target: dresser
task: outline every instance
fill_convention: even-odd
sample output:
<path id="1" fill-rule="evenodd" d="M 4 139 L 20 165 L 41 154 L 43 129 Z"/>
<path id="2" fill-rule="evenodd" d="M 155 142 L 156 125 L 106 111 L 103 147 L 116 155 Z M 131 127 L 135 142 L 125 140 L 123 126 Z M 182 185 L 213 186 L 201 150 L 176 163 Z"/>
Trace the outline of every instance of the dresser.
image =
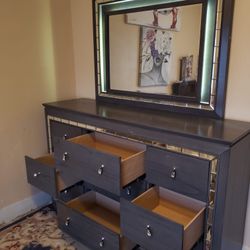
<path id="1" fill-rule="evenodd" d="M 222 120 L 136 108 L 110 104 L 88 99 L 76 99 L 44 104 L 48 144 L 48 155 L 36 159 L 26 155 L 27 178 L 29 183 L 52 196 L 56 203 L 59 227 L 91 249 L 108 249 L 189 250 L 242 250 L 250 174 L 250 123 L 229 120 Z"/>

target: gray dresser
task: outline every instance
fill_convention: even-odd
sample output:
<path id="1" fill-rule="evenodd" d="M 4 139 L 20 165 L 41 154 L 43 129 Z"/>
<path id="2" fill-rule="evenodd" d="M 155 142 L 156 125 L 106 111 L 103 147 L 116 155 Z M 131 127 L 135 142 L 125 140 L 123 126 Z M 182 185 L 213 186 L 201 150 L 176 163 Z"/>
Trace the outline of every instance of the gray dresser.
<path id="1" fill-rule="evenodd" d="M 91 249 L 125 249 L 174 250 L 188 249 L 201 250 L 241 250 L 243 238 L 250 174 L 250 124 L 231 120 L 218 120 L 194 116 L 157 111 L 153 111 L 119 105 L 107 104 L 88 99 L 78 99 L 44 104 L 48 139 L 48 155 L 36 159 L 26 156 L 27 176 L 29 183 L 50 194 L 56 200 L 59 227 Z"/>

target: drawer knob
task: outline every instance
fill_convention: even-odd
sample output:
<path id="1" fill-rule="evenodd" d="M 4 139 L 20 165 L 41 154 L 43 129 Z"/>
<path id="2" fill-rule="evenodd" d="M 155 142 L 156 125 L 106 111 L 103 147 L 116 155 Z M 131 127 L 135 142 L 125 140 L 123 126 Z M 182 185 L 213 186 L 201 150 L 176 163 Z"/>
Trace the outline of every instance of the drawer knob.
<path id="1" fill-rule="evenodd" d="M 99 243 L 100 248 L 104 247 L 104 242 L 105 238 L 103 236 L 101 240 Z"/>
<path id="2" fill-rule="evenodd" d="M 152 235 L 152 231 L 149 224 L 148 226 L 147 224 L 147 230 L 146 230 L 148 238 L 149 237 L 153 236 Z"/>
<path id="3" fill-rule="evenodd" d="M 69 155 L 66 151 L 63 155 L 62 160 L 64 162 L 68 160 L 69 159 Z"/>
<path id="4" fill-rule="evenodd" d="M 104 165 L 102 164 L 100 168 L 98 170 L 98 175 L 102 175 L 104 170 Z"/>
<path id="5" fill-rule="evenodd" d="M 35 178 L 36 178 L 41 175 L 41 172 L 36 172 L 38 173 L 34 173 L 33 176 Z"/>
<path id="6" fill-rule="evenodd" d="M 63 138 L 65 141 L 68 137 L 69 136 L 65 133 L 63 137 Z"/>
<path id="7" fill-rule="evenodd" d="M 176 167 L 175 169 L 174 167 L 171 173 L 171 179 L 176 179 L 176 173 L 177 175 L 176 171 Z"/>
<path id="8" fill-rule="evenodd" d="M 65 222 L 65 226 L 68 227 L 70 223 L 70 217 L 67 217 L 67 218 Z"/>
<path id="9" fill-rule="evenodd" d="M 127 195 L 130 196 L 131 194 L 131 187 L 128 187 L 127 190 Z"/>

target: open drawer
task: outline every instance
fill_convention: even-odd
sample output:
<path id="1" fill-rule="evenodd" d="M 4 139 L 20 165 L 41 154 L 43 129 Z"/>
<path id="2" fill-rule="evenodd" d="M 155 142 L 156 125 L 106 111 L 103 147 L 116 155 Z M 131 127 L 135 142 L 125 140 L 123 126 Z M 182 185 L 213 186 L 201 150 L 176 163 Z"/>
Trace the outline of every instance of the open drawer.
<path id="1" fill-rule="evenodd" d="M 34 186 L 47 193 L 54 197 L 58 197 L 59 193 L 63 190 L 75 184 L 81 180 L 75 177 L 69 176 L 63 172 L 59 172 L 56 168 L 56 164 L 53 155 L 47 155 L 42 157 L 35 159 L 25 156 L 26 169 L 28 182 Z"/>
<path id="2" fill-rule="evenodd" d="M 59 168 L 65 171 L 68 171 L 68 175 L 73 175 L 81 178 L 87 182 L 97 186 L 117 195 L 120 195 L 121 188 L 125 186 L 144 174 L 145 173 L 144 166 L 144 153 L 146 148 L 145 145 L 139 143 L 133 142 L 113 136 L 99 133 L 92 133 L 66 140 L 60 140 L 55 146 L 55 158 L 59 164 Z"/>
<path id="3" fill-rule="evenodd" d="M 84 244 L 91 249 L 101 249 L 114 250 L 112 249 L 120 250 L 118 249 L 128 250 L 132 249 L 135 245 L 127 239 L 121 236 L 120 225 L 120 203 L 104 196 L 94 191 L 90 191 L 79 197 L 69 202 L 65 203 L 58 200 L 57 205 L 59 227 L 64 231 Z"/>
<path id="4" fill-rule="evenodd" d="M 172 249 L 179 250 L 190 250 L 203 234 L 204 226 L 205 203 L 193 199 L 173 192 L 160 187 L 153 187 L 132 201 L 132 202 L 122 199 L 121 204 L 121 227 L 123 235 L 145 248 L 151 250 L 155 249 L 160 250 Z"/>

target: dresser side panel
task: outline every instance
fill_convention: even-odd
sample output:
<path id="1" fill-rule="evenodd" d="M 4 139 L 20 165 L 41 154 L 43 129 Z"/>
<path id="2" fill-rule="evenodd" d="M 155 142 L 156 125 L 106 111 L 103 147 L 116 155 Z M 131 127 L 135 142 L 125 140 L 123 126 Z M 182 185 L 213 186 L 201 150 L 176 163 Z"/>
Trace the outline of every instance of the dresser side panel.
<path id="1" fill-rule="evenodd" d="M 246 216 L 247 206 L 249 188 L 250 174 L 250 135 L 249 135 L 243 139 L 232 148 L 230 156 L 230 160 L 228 180 L 226 198 L 225 210 L 223 224 L 222 241 L 221 250 L 241 250 L 243 242 L 244 236 L 244 232 Z"/>

